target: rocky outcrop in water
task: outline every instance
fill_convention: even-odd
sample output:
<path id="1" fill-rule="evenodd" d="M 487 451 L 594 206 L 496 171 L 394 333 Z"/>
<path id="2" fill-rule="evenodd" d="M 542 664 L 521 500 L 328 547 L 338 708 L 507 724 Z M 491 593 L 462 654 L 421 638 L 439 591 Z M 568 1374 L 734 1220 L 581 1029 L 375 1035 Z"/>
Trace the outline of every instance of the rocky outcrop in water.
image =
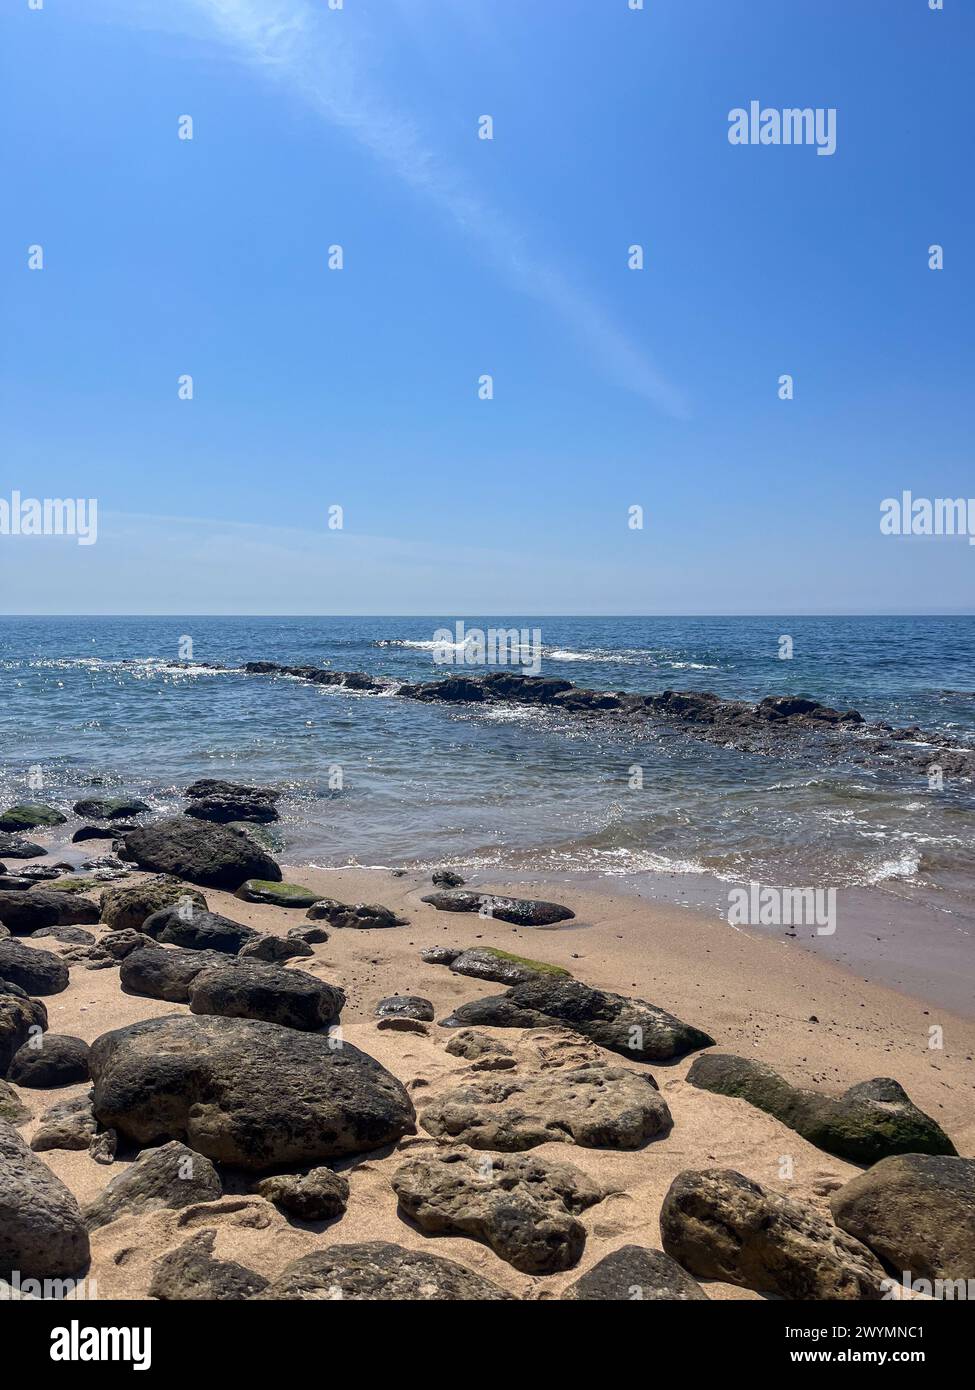
<path id="1" fill-rule="evenodd" d="M 190 786 L 185 793 L 187 800 L 186 814 L 192 817 L 221 823 L 244 822 L 267 824 L 279 819 L 276 804 L 281 794 L 273 788 L 249 786 L 216 779 L 201 779 Z"/>

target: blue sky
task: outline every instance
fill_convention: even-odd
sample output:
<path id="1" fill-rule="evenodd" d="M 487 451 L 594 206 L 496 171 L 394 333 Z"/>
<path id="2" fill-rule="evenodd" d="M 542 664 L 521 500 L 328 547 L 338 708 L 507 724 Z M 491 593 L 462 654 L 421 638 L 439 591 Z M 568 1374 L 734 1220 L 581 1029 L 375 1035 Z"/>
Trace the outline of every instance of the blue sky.
<path id="1" fill-rule="evenodd" d="M 648 0 L 641 12 L 613 0 L 343 0 L 163 0 L 11 0 L 3 15 L 2 104 L 8 211 L 3 223 L 2 495 L 98 498 L 99 542 L 0 536 L 0 611 L 65 613 L 637 613 L 973 611 L 975 552 L 964 540 L 881 537 L 879 502 L 907 487 L 920 497 L 972 495 L 972 192 L 969 94 L 975 18 L 962 0 L 933 13 L 923 0 Z M 729 145 L 728 112 L 755 99 L 765 106 L 836 107 L 837 150 Z M 927 246 L 945 245 L 945 270 L 928 270 Z M 627 247 L 645 246 L 646 269 L 627 269 Z M 795 400 L 778 399 L 779 374 L 794 375 Z M 44 245 L 44 271 L 26 269 L 31 244 Z M 194 400 L 177 399 L 180 374 L 193 374 Z M 494 376 L 494 400 L 477 399 L 480 374 Z M 326 268 L 332 243 L 344 246 L 344 270 Z M 644 530 L 627 528 L 630 505 L 645 507 Z M 331 504 L 344 507 L 344 530 L 327 529 Z M 476 138 L 482 114 L 494 117 L 494 140 Z M 194 140 L 177 139 L 178 118 L 192 115 Z"/>

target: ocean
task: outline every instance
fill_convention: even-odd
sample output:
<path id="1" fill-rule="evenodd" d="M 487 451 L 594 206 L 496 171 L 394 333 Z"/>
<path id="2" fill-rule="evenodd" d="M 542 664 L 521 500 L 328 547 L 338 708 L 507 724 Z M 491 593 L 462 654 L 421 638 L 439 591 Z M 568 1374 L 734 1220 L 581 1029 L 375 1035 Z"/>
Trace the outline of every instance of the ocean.
<path id="1" fill-rule="evenodd" d="M 975 863 L 975 793 L 967 784 L 934 789 L 918 774 L 816 765 L 810 753 L 766 758 L 700 743 L 665 729 L 635 736 L 566 713 L 515 706 L 444 706 L 254 675 L 231 669 L 247 661 L 324 665 L 405 680 L 430 680 L 451 670 L 432 663 L 433 634 L 456 618 L 177 617 L 0 618 L 0 687 L 3 728 L 0 792 L 5 802 L 46 799 L 64 807 L 96 787 L 139 794 L 161 811 L 179 808 L 181 788 L 202 775 L 271 784 L 283 790 L 278 854 L 286 864 L 428 867 L 449 862 L 495 875 L 599 874 L 623 883 L 667 879 L 879 887 L 918 892 L 954 911 L 970 905 Z M 709 690 L 733 699 L 800 692 L 871 718 L 946 733 L 959 745 L 975 746 L 975 617 L 592 618 L 464 617 L 466 627 L 538 628 L 542 634 L 542 671 L 591 687 L 628 691 Z M 631 786 L 634 765 L 642 771 L 641 788 Z"/>

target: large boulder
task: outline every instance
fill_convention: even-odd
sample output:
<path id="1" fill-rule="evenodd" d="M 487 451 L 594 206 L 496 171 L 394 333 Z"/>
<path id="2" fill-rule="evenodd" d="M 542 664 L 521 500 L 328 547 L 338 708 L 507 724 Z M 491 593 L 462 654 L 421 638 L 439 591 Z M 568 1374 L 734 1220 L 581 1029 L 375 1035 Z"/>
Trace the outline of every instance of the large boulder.
<path id="1" fill-rule="evenodd" d="M 256 1020 L 212 1016 L 176 1015 L 146 1021 L 102 1035 L 92 1045 L 90 1058 L 96 1115 L 102 1124 L 143 1146 L 176 1137 L 213 1160 L 255 1170 L 291 1165 L 314 1164 L 335 1156 L 370 1151 L 415 1131 L 415 1114 L 405 1087 L 376 1061 L 345 1041 Z"/>
<path id="2" fill-rule="evenodd" d="M 193 1204 L 213 1201 L 224 1195 L 221 1180 L 213 1165 L 207 1158 L 180 1142 L 173 1140 L 158 1147 L 142 1151 L 134 1163 L 113 1179 L 83 1213 L 88 1230 L 92 1231 L 123 1216 L 134 1215 L 165 1209 L 180 1209 Z"/>
<path id="3" fill-rule="evenodd" d="M 672 1126 L 671 1114 L 650 1073 L 596 1065 L 547 1073 L 476 1078 L 445 1094 L 420 1113 L 420 1125 L 438 1139 L 456 1139 L 474 1148 L 512 1152 L 526 1150 L 547 1142 L 574 1143 L 587 1148 L 637 1149 L 649 1139 L 668 1133 Z"/>
<path id="4" fill-rule="evenodd" d="M 0 832 L 16 832 L 56 826 L 65 822 L 67 817 L 55 808 L 41 803 L 22 803 L 10 807 L 0 814 Z"/>
<path id="5" fill-rule="evenodd" d="M 86 819 L 119 820 L 147 812 L 152 809 L 144 800 L 134 797 L 96 798 L 84 798 L 74 804 L 73 809 L 76 814 Z"/>
<path id="6" fill-rule="evenodd" d="M 180 905 L 172 905 L 155 912 L 142 923 L 141 931 L 157 941 L 183 948 L 199 950 L 206 949 L 235 956 L 247 943 L 260 940 L 261 934 L 253 928 L 186 902 Z"/>
<path id="7" fill-rule="evenodd" d="M 141 995 L 176 1003 L 189 1003 L 190 987 L 198 975 L 207 968 L 223 963 L 226 958 L 218 952 L 173 948 L 152 945 L 129 953 L 122 961 L 120 969 L 120 985 L 125 993 Z"/>
<path id="8" fill-rule="evenodd" d="M 574 912 L 563 905 L 542 900 L 524 899 L 457 889 L 437 892 L 423 897 L 421 901 L 429 904 L 442 911 L 472 913 L 526 927 L 548 925 L 574 918 Z"/>
<path id="9" fill-rule="evenodd" d="M 0 980 L 17 985 L 29 995 L 46 996 L 59 993 L 67 988 L 69 981 L 69 969 L 58 955 L 44 949 L 25 945 L 22 941 L 11 938 L 0 942 Z"/>
<path id="10" fill-rule="evenodd" d="M 40 1000 L 30 998 L 21 986 L 7 982 L 0 978 L 0 1076 L 5 1076 L 13 1057 L 28 1039 L 47 1029 L 48 1019 L 46 1008 Z"/>
<path id="11" fill-rule="evenodd" d="M 662 1205 L 660 1223 L 664 1250 L 693 1275 L 749 1288 L 761 1294 L 793 1300 L 880 1300 L 886 1289 L 884 1269 L 867 1248 L 830 1223 L 813 1208 L 793 1202 L 732 1170 L 683 1171 L 673 1180 Z"/>
<path id="12" fill-rule="evenodd" d="M 428 1234 L 464 1235 L 488 1244 L 499 1257 L 523 1273 L 536 1274 L 551 1273 L 570 1268 L 582 1254 L 587 1233 L 576 1216 L 606 1195 L 593 1181 L 573 1166 L 524 1155 L 497 1155 L 488 1161 L 472 1151 L 452 1150 L 445 1153 L 411 1159 L 394 1172 L 392 1182 L 402 1212 Z"/>
<path id="13" fill-rule="evenodd" d="M 263 1020 L 288 1027 L 313 1031 L 336 1023 L 346 1000 L 344 991 L 306 972 L 251 960 L 232 958 L 208 968 L 195 977 L 189 987 L 189 1004 L 194 1014 Z"/>
<path id="14" fill-rule="evenodd" d="M 216 1230 L 208 1228 L 196 1233 L 175 1250 L 168 1253 L 156 1262 L 149 1290 L 149 1297 L 165 1301 L 238 1301 L 250 1299 L 267 1287 L 267 1279 L 237 1262 L 217 1259 L 214 1255 Z"/>
<path id="15" fill-rule="evenodd" d="M 76 894 L 52 889 L 33 888 L 29 891 L 0 891 L 0 919 L 14 935 L 28 935 L 39 929 L 59 925 L 80 925 L 97 923 L 99 915 L 97 906 L 89 900 Z"/>
<path id="16" fill-rule="evenodd" d="M 386 1242 L 373 1241 L 356 1244 L 336 1245 L 302 1256 L 289 1264 L 255 1300 L 426 1301 L 508 1301 L 512 1296 L 480 1275 L 453 1261 Z"/>
<path id="17" fill-rule="evenodd" d="M 635 1060 L 661 1061 L 679 1057 L 691 1051 L 713 1045 L 713 1038 L 646 1001 L 594 989 L 576 980 L 538 979 L 512 988 L 507 994 L 488 997 L 459 1006 L 450 1017 L 442 1021 L 442 1026 L 453 1027 L 479 1026 L 527 1028 L 545 1027 L 557 1022 L 603 1046 Z"/>
<path id="18" fill-rule="evenodd" d="M 707 1296 L 699 1284 L 671 1257 L 658 1250 L 628 1244 L 606 1256 L 562 1292 L 561 1300 L 573 1301 L 707 1301 Z"/>
<path id="19" fill-rule="evenodd" d="M 88 1237 L 76 1199 L 43 1162 L 34 1155 L 12 1125 L 0 1120 L 0 1277 L 17 1270 L 21 1276 L 33 1278 L 58 1278 L 77 1276 L 88 1266 L 90 1253 Z"/>
<path id="20" fill-rule="evenodd" d="M 132 929 L 139 931 L 147 919 L 169 907 L 182 907 L 185 917 L 198 909 L 207 912 L 207 901 L 202 893 L 189 887 L 179 879 L 168 875 L 160 875 L 137 884 L 110 887 L 103 890 L 100 899 L 101 921 L 116 930 Z"/>
<path id="21" fill-rule="evenodd" d="M 173 875 L 200 885 L 233 891 L 249 878 L 280 881 L 282 872 L 276 862 L 250 837 L 237 829 L 186 816 L 178 816 L 127 832 L 125 836 L 123 858 L 135 863 L 141 869 Z"/>
<path id="22" fill-rule="evenodd" d="M 835 1192 L 829 1201 L 836 1224 L 866 1245 L 898 1273 L 928 1280 L 975 1281 L 975 1159 L 913 1153 L 885 1158 Z"/>
<path id="23" fill-rule="evenodd" d="M 16 1084 L 28 1088 L 49 1088 L 73 1084 L 88 1080 L 88 1043 L 77 1037 L 46 1032 L 36 1035 L 21 1047 L 12 1059 L 8 1072 L 9 1079 Z"/>
<path id="24" fill-rule="evenodd" d="M 955 1147 L 936 1121 L 917 1108 L 897 1082 L 889 1078 L 877 1078 L 855 1085 L 836 1098 L 791 1084 L 761 1061 L 730 1055 L 711 1053 L 695 1058 L 686 1079 L 703 1090 L 741 1098 L 770 1114 L 820 1149 L 855 1163 L 869 1164 L 894 1153 L 955 1154 Z"/>

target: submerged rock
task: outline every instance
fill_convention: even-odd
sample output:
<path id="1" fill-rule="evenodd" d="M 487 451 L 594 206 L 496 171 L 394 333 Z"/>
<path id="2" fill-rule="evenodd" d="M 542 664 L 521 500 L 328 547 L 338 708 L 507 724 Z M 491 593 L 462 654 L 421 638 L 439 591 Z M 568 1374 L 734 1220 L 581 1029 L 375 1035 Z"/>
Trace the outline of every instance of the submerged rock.
<path id="1" fill-rule="evenodd" d="M 673 1117 L 649 1073 L 599 1065 L 548 1072 L 540 1075 L 519 1075 L 471 1080 L 440 1097 L 420 1113 L 420 1124 L 437 1139 L 456 1139 L 474 1148 L 518 1152 L 549 1142 L 574 1143 L 587 1148 L 634 1150 L 651 1138 L 670 1132 Z"/>
<path id="2" fill-rule="evenodd" d="M 117 820 L 139 815 L 152 809 L 145 801 L 135 797 L 116 797 L 114 798 L 87 798 L 74 803 L 74 813 L 87 819 L 97 819 Z"/>
<path id="3" fill-rule="evenodd" d="M 878 1300 L 884 1297 L 886 1276 L 883 1268 L 867 1248 L 830 1223 L 813 1208 L 800 1205 L 730 1170 L 683 1171 L 674 1179 L 662 1205 L 660 1221 L 664 1249 L 687 1270 L 701 1278 L 719 1280 L 769 1295 L 794 1300 Z"/>
<path id="4" fill-rule="evenodd" d="M 855 1085 L 836 1098 L 790 1084 L 764 1063 L 737 1056 L 713 1053 L 695 1059 L 686 1079 L 700 1088 L 718 1094 L 739 1097 L 770 1114 L 822 1150 L 854 1162 L 868 1164 L 895 1153 L 955 1154 L 954 1145 L 936 1122 L 917 1108 L 897 1082 L 889 1078 L 877 1078 Z"/>
<path id="5" fill-rule="evenodd" d="M 898 1273 L 908 1272 L 913 1278 L 975 1281 L 975 1159 L 912 1153 L 885 1158 L 841 1187 L 829 1200 L 836 1224 L 862 1242 Z"/>
<path id="6" fill-rule="evenodd" d="M 707 1301 L 707 1296 L 699 1284 L 671 1257 L 659 1250 L 627 1245 L 607 1255 L 561 1293 L 561 1300 L 581 1301 Z"/>
<path id="7" fill-rule="evenodd" d="M 421 901 L 429 904 L 442 911 L 468 913 L 473 912 L 485 917 L 500 920 L 522 926 L 542 926 L 574 918 L 574 912 L 563 905 L 542 900 L 526 899 L 460 890 L 448 890 L 424 896 Z"/>
<path id="8" fill-rule="evenodd" d="M 193 817 L 228 824 L 239 822 L 258 824 L 266 824 L 278 820 L 276 805 L 280 793 L 272 788 L 248 786 L 215 779 L 203 779 L 194 783 L 186 792 L 188 803 L 185 814 Z"/>
<path id="9" fill-rule="evenodd" d="M 405 1087 L 376 1061 L 345 1041 L 256 1020 L 183 1014 L 152 1019 L 102 1035 L 92 1044 L 90 1063 L 94 1082 L 94 1109 L 100 1121 L 136 1143 L 150 1144 L 177 1137 L 216 1161 L 258 1171 L 285 1165 L 313 1164 L 338 1155 L 369 1151 L 415 1131 L 415 1114 Z"/>
<path id="10" fill-rule="evenodd" d="M 250 878 L 280 881 L 282 872 L 276 862 L 248 835 L 229 827 L 186 816 L 178 816 L 127 832 L 124 838 L 124 850 L 121 857 L 137 864 L 141 869 L 168 874 L 202 885 L 233 891 Z"/>
<path id="11" fill-rule="evenodd" d="M 289 1264 L 257 1299 L 262 1300 L 425 1301 L 508 1301 L 512 1296 L 482 1276 L 453 1261 L 385 1242 L 373 1241 L 356 1244 L 337 1245 L 303 1256 Z"/>
<path id="12" fill-rule="evenodd" d="M 679 1057 L 688 1052 L 713 1045 L 712 1037 L 645 1001 L 597 990 L 575 980 L 539 980 L 516 986 L 503 995 L 491 996 L 459 1006 L 441 1026 L 480 1026 L 535 1028 L 557 1022 L 603 1046 L 636 1060 L 659 1061 Z"/>
<path id="13" fill-rule="evenodd" d="M 496 1155 L 490 1160 L 469 1151 L 455 1150 L 408 1161 L 395 1172 L 392 1181 L 402 1212 L 428 1234 L 465 1235 L 488 1244 L 499 1257 L 523 1273 L 536 1274 L 551 1273 L 570 1268 L 582 1255 L 587 1235 L 577 1215 L 601 1200 L 605 1193 L 574 1166 L 525 1155 Z"/>

